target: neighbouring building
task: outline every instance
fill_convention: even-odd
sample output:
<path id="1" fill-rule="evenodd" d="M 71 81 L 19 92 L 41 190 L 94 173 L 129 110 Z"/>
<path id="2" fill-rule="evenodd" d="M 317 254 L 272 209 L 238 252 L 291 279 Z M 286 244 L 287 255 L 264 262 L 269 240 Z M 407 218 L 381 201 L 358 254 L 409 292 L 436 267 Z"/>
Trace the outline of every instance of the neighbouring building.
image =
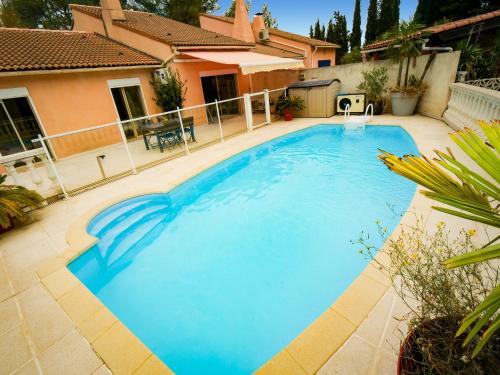
<path id="1" fill-rule="evenodd" d="M 205 25 L 206 15 L 201 15 L 202 27 L 196 27 L 145 12 L 122 10 L 119 0 L 101 0 L 101 6 L 70 5 L 74 21 L 73 31 L 56 31 L 0 28 L 0 149 L 2 156 L 39 147 L 30 141 L 39 134 L 52 135 L 115 121 L 118 117 L 123 120 L 161 112 L 154 99 L 154 92 L 150 84 L 153 71 L 168 66 L 179 73 L 187 88 L 185 106 L 191 106 L 240 96 L 246 93 L 281 87 L 298 79 L 298 69 L 334 62 L 336 45 L 273 29 L 269 29 L 269 39 L 261 16 L 257 15 L 251 25 L 243 0 L 238 0 L 235 20 L 220 21 L 231 26 L 231 33 Z M 119 134 L 111 133 L 80 142 L 51 142 L 53 154 L 58 158 L 116 141 Z M 129 136 L 137 136 L 135 129 L 126 129 Z M 243 110 L 236 107 L 235 112 Z"/>

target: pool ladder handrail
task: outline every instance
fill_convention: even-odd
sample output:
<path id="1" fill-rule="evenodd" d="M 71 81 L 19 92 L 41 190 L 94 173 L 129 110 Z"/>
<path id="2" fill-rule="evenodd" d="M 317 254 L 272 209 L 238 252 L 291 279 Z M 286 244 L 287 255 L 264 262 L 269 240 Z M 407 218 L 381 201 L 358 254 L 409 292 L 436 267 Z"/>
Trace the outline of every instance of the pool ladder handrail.
<path id="1" fill-rule="evenodd" d="M 351 105 L 347 104 L 344 109 L 344 122 L 347 122 L 349 120 L 350 114 L 350 106 Z"/>
<path id="2" fill-rule="evenodd" d="M 364 115 L 358 116 L 351 116 L 350 113 L 350 108 L 349 104 L 347 104 L 344 112 L 344 123 L 356 123 L 364 126 L 365 124 L 373 118 L 373 111 L 374 111 L 372 102 L 366 107 Z M 369 109 L 370 111 L 370 115 L 368 115 Z"/>

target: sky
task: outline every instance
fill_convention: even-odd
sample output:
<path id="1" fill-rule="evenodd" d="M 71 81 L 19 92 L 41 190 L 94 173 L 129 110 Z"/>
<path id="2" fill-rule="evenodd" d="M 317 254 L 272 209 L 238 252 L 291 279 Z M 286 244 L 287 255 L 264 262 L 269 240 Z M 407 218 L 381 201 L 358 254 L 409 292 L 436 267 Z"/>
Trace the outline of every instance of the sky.
<path id="1" fill-rule="evenodd" d="M 355 0 L 263 0 L 252 0 L 252 8 L 249 12 L 251 16 L 260 10 L 263 3 L 268 3 L 271 12 L 274 18 L 278 19 L 278 27 L 283 30 L 305 35 L 309 34 L 309 26 L 314 23 L 319 18 L 320 22 L 326 24 L 331 17 L 334 11 L 339 11 L 346 16 L 348 29 L 352 29 L 352 21 Z M 400 15 L 400 19 L 407 19 L 412 16 L 417 6 L 418 0 L 401 0 Z M 365 27 L 369 0 L 361 0 L 362 31 Z M 225 10 L 229 7 L 231 0 L 219 0 L 219 4 L 222 8 L 215 14 L 223 14 Z"/>

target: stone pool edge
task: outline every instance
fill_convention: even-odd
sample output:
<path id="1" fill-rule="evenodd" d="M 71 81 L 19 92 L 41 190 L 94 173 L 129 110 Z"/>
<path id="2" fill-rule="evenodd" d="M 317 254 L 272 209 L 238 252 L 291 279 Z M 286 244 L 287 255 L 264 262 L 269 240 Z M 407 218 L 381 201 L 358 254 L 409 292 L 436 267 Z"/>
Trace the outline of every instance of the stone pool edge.
<path id="1" fill-rule="evenodd" d="M 87 339 L 98 356 L 103 360 L 113 373 L 134 374 L 175 374 L 160 360 L 83 285 L 67 268 L 68 264 L 95 244 L 97 239 L 87 233 L 86 229 L 89 222 L 99 213 L 105 209 L 124 200 L 143 195 L 168 192 L 180 184 L 213 166 L 239 153 L 284 135 L 317 125 L 315 123 L 287 128 L 285 132 L 277 135 L 271 135 L 218 156 L 204 163 L 177 179 L 166 183 L 164 188 L 155 190 L 143 190 L 108 200 L 94 207 L 78 218 L 71 226 L 66 236 L 69 247 L 65 252 L 45 264 L 37 273 L 41 281 L 72 320 L 82 335 Z M 335 302 L 319 317 L 282 350 L 255 372 L 258 374 L 315 374 L 353 333 L 391 285 L 389 281 L 372 261 Z M 407 211 L 390 237 L 398 234 L 402 225 L 410 225 L 416 216 Z M 415 193 L 409 207 L 428 206 L 422 196 Z M 379 252 L 377 260 L 386 264 L 387 259 Z M 406 130 L 417 144 L 416 140 L 405 127 L 400 126 Z"/>

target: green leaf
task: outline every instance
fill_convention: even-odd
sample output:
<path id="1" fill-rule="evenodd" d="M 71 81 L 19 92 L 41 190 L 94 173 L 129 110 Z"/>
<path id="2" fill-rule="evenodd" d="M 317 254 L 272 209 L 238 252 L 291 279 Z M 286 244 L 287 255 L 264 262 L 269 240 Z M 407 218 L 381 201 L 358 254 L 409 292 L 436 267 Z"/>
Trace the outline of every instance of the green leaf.
<path id="1" fill-rule="evenodd" d="M 450 269 L 463 266 L 486 261 L 491 260 L 496 258 L 500 258 L 500 244 L 496 244 L 491 246 L 490 246 L 470 252 L 466 254 L 460 255 L 449 259 L 444 262 L 445 266 Z"/>

